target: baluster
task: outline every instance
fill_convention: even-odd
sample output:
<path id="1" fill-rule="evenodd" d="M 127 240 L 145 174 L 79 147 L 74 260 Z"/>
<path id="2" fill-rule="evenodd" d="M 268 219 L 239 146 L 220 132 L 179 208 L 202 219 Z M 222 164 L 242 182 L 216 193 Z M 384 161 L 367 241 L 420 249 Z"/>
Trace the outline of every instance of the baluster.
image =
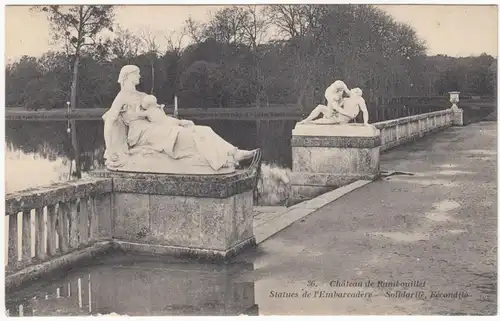
<path id="1" fill-rule="evenodd" d="M 74 291 L 72 291 L 72 289 L 71 282 L 68 282 L 67 285 L 67 293 L 66 291 L 67 297 L 71 297 L 71 295 L 72 295 Z"/>
<path id="2" fill-rule="evenodd" d="M 35 257 L 38 259 L 43 260 L 46 258 L 44 241 L 45 239 L 45 235 L 47 226 L 44 220 L 44 213 L 43 208 L 36 208 L 35 211 Z"/>
<path id="3" fill-rule="evenodd" d="M 92 293 L 91 278 L 91 274 L 88 274 L 88 301 L 89 313 L 92 313 Z"/>
<path id="4" fill-rule="evenodd" d="M 64 254 L 68 252 L 68 223 L 69 207 L 67 203 L 60 203 L 58 213 L 58 223 L 57 227 L 59 248 L 61 253 Z"/>
<path id="5" fill-rule="evenodd" d="M 24 210 L 22 214 L 22 261 L 27 263 L 31 262 L 32 254 L 31 247 L 32 249 L 31 232 L 31 210 Z"/>
<path id="6" fill-rule="evenodd" d="M 50 257 L 55 255 L 57 251 L 56 246 L 56 242 L 57 234 L 56 225 L 57 215 L 55 205 L 51 205 L 47 206 L 47 253 Z"/>
<path id="7" fill-rule="evenodd" d="M 8 232 L 8 265 L 15 266 L 17 263 L 19 258 L 18 247 L 18 213 L 8 215 L 8 225 L 9 223 Z"/>
<path id="8" fill-rule="evenodd" d="M 82 282 L 81 278 L 78 278 L 77 282 L 78 296 L 78 305 L 81 310 L 83 308 L 82 291 Z"/>
<path id="9" fill-rule="evenodd" d="M 89 235 L 89 216 L 88 205 L 89 201 L 88 198 L 84 198 L 80 199 L 80 212 L 78 216 L 78 220 L 79 240 L 79 244 L 86 244 L 88 243 Z"/>

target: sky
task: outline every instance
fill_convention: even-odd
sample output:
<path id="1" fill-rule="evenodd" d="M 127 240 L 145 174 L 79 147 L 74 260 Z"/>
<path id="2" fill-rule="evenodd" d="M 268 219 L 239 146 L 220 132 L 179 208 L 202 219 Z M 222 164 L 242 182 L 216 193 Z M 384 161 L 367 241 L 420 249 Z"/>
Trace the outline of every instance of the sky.
<path id="1" fill-rule="evenodd" d="M 477 55 L 483 52 L 497 57 L 498 45 L 498 8 L 493 5 L 378 5 L 379 8 L 386 11 L 398 21 L 407 23 L 412 26 L 420 38 L 426 42 L 429 55 L 444 54 L 455 57 Z M 173 31 L 175 36 L 180 34 L 185 20 L 190 17 L 198 21 L 207 21 L 212 13 L 223 6 L 180 5 L 142 6 L 129 5 L 116 7 L 115 23 L 137 34 L 141 30 L 148 30 L 155 35 L 158 42 L 162 46 L 166 45 L 165 35 L 170 35 Z M 56 48 L 51 42 L 49 25 L 43 13 L 31 13 L 28 6 L 6 6 L 5 11 L 6 36 L 5 49 L 5 58 L 7 63 L 17 60 L 23 55 L 39 56 L 51 49 Z"/>

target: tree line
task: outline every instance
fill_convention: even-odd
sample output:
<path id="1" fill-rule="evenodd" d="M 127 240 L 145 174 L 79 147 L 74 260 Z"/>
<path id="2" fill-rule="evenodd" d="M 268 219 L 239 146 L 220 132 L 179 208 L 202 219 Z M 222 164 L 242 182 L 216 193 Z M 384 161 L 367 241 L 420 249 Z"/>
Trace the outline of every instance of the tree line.
<path id="1" fill-rule="evenodd" d="M 120 88 L 116 80 L 120 69 L 124 64 L 135 64 L 141 68 L 142 79 L 139 89 L 156 95 L 161 102 L 171 104 L 176 95 L 179 100 L 179 108 L 217 108 L 255 106 L 264 107 L 276 104 L 294 106 L 309 109 L 322 101 L 325 88 L 336 79 L 342 79 L 351 87 L 361 87 L 369 105 L 379 105 L 397 96 L 441 96 L 454 89 L 472 95 L 496 95 L 496 58 L 483 54 L 477 57 L 456 58 L 441 55 L 428 57 L 425 44 L 410 26 L 396 21 L 390 15 L 372 5 L 292 5 L 279 4 L 262 6 L 249 5 L 225 7 L 215 12 L 206 23 L 187 19 L 181 33 L 165 32 L 166 47 L 161 48 L 159 39 L 145 28 L 138 35 L 114 23 L 114 6 L 46 6 L 32 8 L 48 17 L 54 38 L 62 45 L 63 50 L 47 52 L 40 57 L 23 56 L 20 60 L 6 66 L 6 106 L 32 109 L 49 109 L 66 107 L 66 101 L 70 101 L 73 108 L 107 108 Z M 182 45 L 187 38 L 190 43 Z"/>

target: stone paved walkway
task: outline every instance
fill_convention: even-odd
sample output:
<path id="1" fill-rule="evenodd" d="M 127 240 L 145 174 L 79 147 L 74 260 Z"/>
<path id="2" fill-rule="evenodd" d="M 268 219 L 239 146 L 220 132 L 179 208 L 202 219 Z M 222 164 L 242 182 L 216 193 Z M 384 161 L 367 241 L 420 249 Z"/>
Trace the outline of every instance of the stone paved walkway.
<path id="1" fill-rule="evenodd" d="M 496 146 L 497 126 L 496 122 L 483 122 L 459 128 L 455 127 L 382 155 L 381 160 L 382 170 L 408 172 L 414 175 L 394 175 L 361 187 L 305 217 L 260 244 L 258 248 L 239 256 L 236 260 L 254 263 L 254 271 L 240 276 L 240 282 L 255 282 L 255 298 L 261 314 L 496 314 L 497 197 Z M 331 286 L 331 280 L 354 282 L 374 281 L 374 286 Z M 298 293 L 298 298 L 273 298 L 271 292 Z M 338 298 L 338 293 L 359 293 L 365 297 Z M 386 286 L 385 281 L 414 282 L 392 287 Z M 450 292 L 458 298 L 443 298 Z M 313 296 L 303 299 L 304 290 Z M 314 286 L 307 286 L 309 281 L 314 281 Z"/>

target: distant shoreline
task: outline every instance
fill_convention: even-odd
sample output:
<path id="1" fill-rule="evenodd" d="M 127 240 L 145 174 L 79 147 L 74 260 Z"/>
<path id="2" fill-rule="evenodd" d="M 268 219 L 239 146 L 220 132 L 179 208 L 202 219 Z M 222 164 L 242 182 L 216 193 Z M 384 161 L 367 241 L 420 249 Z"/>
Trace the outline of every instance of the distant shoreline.
<path id="1" fill-rule="evenodd" d="M 311 109 L 307 109 L 302 110 L 295 105 L 285 105 L 275 104 L 271 106 L 259 108 L 254 106 L 249 107 L 229 108 L 212 108 L 204 109 L 200 108 L 178 109 L 179 117 L 196 120 L 295 120 L 299 120 L 307 116 Z M 67 109 L 37 110 L 27 110 L 21 107 L 7 107 L 5 110 L 5 117 L 6 121 L 13 120 L 38 121 L 66 121 L 70 119 L 77 120 L 102 120 L 102 116 L 109 108 L 85 108 L 70 110 L 69 114 Z M 496 101 L 492 100 L 480 100 L 478 101 L 466 100 L 458 103 L 459 108 L 476 110 L 486 108 L 496 110 Z M 424 109 L 428 107 L 435 107 L 437 103 L 419 103 L 405 107 L 411 108 L 414 107 Z M 164 108 L 167 114 L 172 115 L 174 111 L 173 106 L 168 106 Z M 394 105 L 380 108 L 383 109 L 394 110 L 404 106 L 398 106 Z"/>
<path id="2" fill-rule="evenodd" d="M 224 120 L 222 119 L 235 120 L 275 119 L 301 119 L 308 111 L 304 112 L 295 107 L 283 105 L 279 107 L 271 107 L 259 108 L 255 107 L 229 108 L 215 108 L 203 109 L 199 108 L 179 109 L 179 117 L 186 118 Z M 27 110 L 20 108 L 5 108 L 5 120 L 62 121 L 70 119 L 79 120 L 101 120 L 103 114 L 109 109 L 103 108 L 90 108 L 74 109 L 69 112 L 65 109 L 41 110 Z M 173 107 L 165 107 L 166 113 L 172 115 L 174 110 Z"/>

